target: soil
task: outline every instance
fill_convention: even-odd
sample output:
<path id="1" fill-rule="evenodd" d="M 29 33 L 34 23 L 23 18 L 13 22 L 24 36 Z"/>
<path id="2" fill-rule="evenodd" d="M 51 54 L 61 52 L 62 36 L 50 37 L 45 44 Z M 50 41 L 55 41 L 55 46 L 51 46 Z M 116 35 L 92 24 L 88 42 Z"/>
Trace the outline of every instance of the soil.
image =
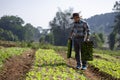
<path id="1" fill-rule="evenodd" d="M 88 79 L 91 80 L 100 80 L 100 76 L 98 76 L 94 73 L 92 72 L 89 66 L 88 66 L 87 70 L 84 70 L 83 72 Z M 73 58 L 67 59 L 66 54 L 65 52 L 58 52 L 65 60 L 67 64 L 68 65 L 76 70 L 75 68 L 76 66 L 76 60 Z"/>
<path id="2" fill-rule="evenodd" d="M 16 56 L 14 56 L 5 60 L 4 63 L 3 68 L 0 73 L 0 80 L 25 80 L 26 74 L 31 68 L 34 61 L 35 50 L 28 50 L 30 51 L 25 51 L 22 55 Z M 120 80 L 120 79 L 116 79 L 109 75 L 103 72 L 100 72 L 98 68 L 96 68 L 93 66 L 89 64 L 88 63 L 88 67 L 87 70 L 82 70 L 82 71 L 84 74 L 88 79 L 89 80 Z M 68 66 L 76 70 L 77 70 L 79 69 L 75 69 L 76 64 L 76 60 L 73 58 L 69 58 L 69 60 L 66 56 L 66 53 L 63 51 L 59 51 L 58 53 L 64 58 Z M 102 58 L 99 56 L 93 56 L 96 58 Z"/>
<path id="3" fill-rule="evenodd" d="M 92 55 L 95 57 L 93 58 L 102 59 L 108 61 L 110 61 L 108 59 L 104 58 L 100 57 L 102 56 L 96 55 Z"/>
<path id="4" fill-rule="evenodd" d="M 120 79 L 117 79 L 108 74 L 105 73 L 98 70 L 100 69 L 96 68 L 93 66 L 89 64 L 88 63 L 88 67 L 87 70 L 82 70 L 85 76 L 90 80 L 120 80 Z M 75 68 L 76 64 L 76 60 L 73 58 L 69 58 L 69 60 L 66 56 L 66 53 L 63 51 L 59 51 L 58 53 L 64 58 L 67 64 L 68 65 L 74 69 L 77 70 Z M 96 58 L 97 57 L 98 58 L 102 58 L 99 56 L 93 56 Z M 106 60 L 106 59 L 105 58 L 105 60 Z"/>
<path id="5" fill-rule="evenodd" d="M 120 56 L 116 56 L 117 59 L 120 59 Z"/>
<path id="6" fill-rule="evenodd" d="M 22 55 L 16 56 L 14 56 L 5 60 L 4 63 L 3 68 L 0 73 L 0 80 L 24 80 L 27 72 L 29 71 L 32 65 L 34 58 L 35 50 L 27 50 L 29 51 L 25 51 Z"/>

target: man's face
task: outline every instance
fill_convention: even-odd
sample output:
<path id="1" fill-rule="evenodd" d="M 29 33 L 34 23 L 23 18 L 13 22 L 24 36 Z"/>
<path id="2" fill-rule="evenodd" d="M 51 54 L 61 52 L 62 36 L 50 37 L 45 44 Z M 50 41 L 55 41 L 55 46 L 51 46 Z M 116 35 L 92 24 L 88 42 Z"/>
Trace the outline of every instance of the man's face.
<path id="1" fill-rule="evenodd" d="M 78 22 L 80 20 L 79 16 L 74 16 L 73 18 L 75 22 Z"/>

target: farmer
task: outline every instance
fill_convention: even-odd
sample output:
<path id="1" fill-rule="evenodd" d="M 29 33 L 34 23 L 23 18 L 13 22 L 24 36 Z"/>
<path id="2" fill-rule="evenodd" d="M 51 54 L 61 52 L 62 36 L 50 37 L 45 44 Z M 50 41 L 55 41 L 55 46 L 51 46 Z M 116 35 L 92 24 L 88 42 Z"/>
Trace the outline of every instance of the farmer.
<path id="1" fill-rule="evenodd" d="M 73 15 L 71 19 L 75 20 L 74 21 L 71 25 L 71 29 L 70 38 L 71 40 L 73 37 L 74 43 L 75 56 L 77 64 L 76 68 L 79 69 L 86 70 L 87 68 L 87 61 L 81 61 L 81 43 L 84 41 L 89 41 L 89 33 L 90 35 L 89 31 L 90 31 L 87 23 L 81 20 L 81 16 L 80 18 L 79 13 L 73 13 Z"/>

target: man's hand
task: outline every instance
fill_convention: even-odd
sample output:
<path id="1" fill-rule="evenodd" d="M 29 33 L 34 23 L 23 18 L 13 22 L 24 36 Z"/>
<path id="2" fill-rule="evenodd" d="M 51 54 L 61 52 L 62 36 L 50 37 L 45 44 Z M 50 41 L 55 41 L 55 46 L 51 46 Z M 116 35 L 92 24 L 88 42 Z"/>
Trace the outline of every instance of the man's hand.
<path id="1" fill-rule="evenodd" d="M 71 37 L 67 38 L 71 40 L 73 38 Z"/>
<path id="2" fill-rule="evenodd" d="M 88 39 L 84 39 L 84 41 L 91 41 Z"/>
<path id="3" fill-rule="evenodd" d="M 86 41 L 90 41 L 88 38 Z"/>

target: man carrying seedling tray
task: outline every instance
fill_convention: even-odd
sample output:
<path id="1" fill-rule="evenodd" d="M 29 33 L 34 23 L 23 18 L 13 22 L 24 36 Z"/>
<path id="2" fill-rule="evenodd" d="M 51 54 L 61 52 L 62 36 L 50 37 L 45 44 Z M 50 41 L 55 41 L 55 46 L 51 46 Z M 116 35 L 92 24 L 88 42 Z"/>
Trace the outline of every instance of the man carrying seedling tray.
<path id="1" fill-rule="evenodd" d="M 87 68 L 87 60 L 83 58 L 82 59 L 82 54 L 85 53 L 81 50 L 82 48 L 81 47 L 83 46 L 85 48 L 83 45 L 86 44 L 87 44 L 88 41 L 89 43 L 89 39 L 90 31 L 88 25 L 85 21 L 81 20 L 81 16 L 80 18 L 79 13 L 73 13 L 71 20 L 72 18 L 74 21 L 71 25 L 71 31 L 70 36 L 68 42 L 69 42 L 68 45 L 70 42 L 70 46 L 72 44 L 72 40 L 74 40 L 74 44 L 75 56 L 77 64 L 76 68 L 79 69 L 86 70 Z M 83 42 L 86 42 L 86 43 L 83 44 Z M 87 56 L 86 53 L 85 55 Z M 81 53 L 82 52 L 84 53 Z"/>

